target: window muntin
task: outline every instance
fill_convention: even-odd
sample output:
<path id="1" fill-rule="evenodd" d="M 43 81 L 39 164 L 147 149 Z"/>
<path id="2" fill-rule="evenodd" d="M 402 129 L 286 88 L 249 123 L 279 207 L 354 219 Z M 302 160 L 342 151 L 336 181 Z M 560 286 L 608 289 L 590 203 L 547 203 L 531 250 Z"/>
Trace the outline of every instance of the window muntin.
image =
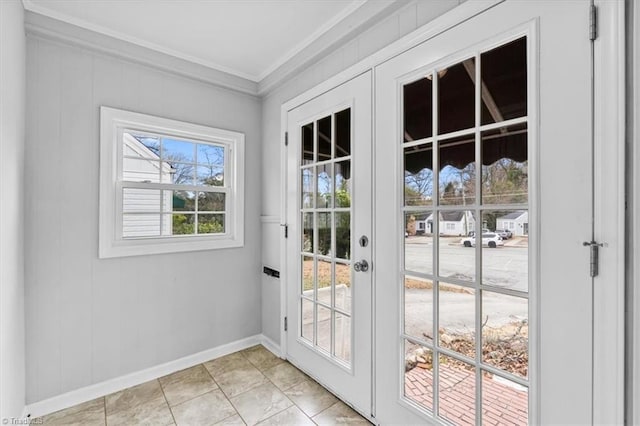
<path id="1" fill-rule="evenodd" d="M 111 257 L 235 247 L 243 246 L 244 136 L 240 133 L 103 107 L 101 113 L 100 257 Z"/>

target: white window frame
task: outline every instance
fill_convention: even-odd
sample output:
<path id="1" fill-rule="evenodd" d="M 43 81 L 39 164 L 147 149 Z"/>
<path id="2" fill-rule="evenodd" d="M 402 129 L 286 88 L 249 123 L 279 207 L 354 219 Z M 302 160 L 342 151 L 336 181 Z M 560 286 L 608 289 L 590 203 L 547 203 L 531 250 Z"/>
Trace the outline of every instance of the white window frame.
<path id="1" fill-rule="evenodd" d="M 102 106 L 100 110 L 100 193 L 99 216 L 99 258 L 107 258 L 240 247 L 244 246 L 244 134 L 236 132 Z M 225 233 L 217 234 L 204 234 L 134 238 L 122 238 L 122 191 L 123 187 L 122 172 L 123 149 L 122 136 L 124 130 L 216 144 L 225 148 L 225 187 L 223 191 L 226 195 Z M 170 190 L 175 190 L 174 185 L 168 184 L 149 183 L 150 188 L 157 189 L 164 185 Z M 185 189 L 196 191 L 203 189 L 195 186 Z"/>

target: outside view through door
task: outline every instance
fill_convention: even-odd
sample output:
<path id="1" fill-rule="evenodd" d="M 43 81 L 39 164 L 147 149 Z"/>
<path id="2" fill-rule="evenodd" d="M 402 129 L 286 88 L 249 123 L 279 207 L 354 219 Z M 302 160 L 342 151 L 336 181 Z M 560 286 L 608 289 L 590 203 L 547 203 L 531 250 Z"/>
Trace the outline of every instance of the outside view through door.
<path id="1" fill-rule="evenodd" d="M 478 51 L 446 67 L 431 71 L 402 87 L 403 122 L 404 196 L 403 210 L 405 229 L 403 291 L 404 333 L 404 399 L 419 409 L 456 424 L 528 424 L 529 357 L 528 226 L 527 39 L 522 37 L 495 48 Z"/>

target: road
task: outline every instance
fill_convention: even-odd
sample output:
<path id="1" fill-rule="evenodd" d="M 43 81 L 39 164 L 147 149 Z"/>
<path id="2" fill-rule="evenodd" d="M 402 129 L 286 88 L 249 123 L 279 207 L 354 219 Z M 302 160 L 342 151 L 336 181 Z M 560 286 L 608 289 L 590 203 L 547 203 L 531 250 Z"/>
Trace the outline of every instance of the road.
<path id="1" fill-rule="evenodd" d="M 482 264 L 483 284 L 523 291 L 528 291 L 528 253 L 526 242 L 513 246 L 516 242 L 507 240 L 507 246 L 495 248 L 482 247 Z M 476 252 L 475 248 L 467 248 L 460 244 L 461 237 L 452 238 L 441 238 L 439 269 L 439 274 L 441 278 L 452 277 L 471 281 L 475 279 L 475 264 Z M 433 241 L 431 237 L 421 236 L 411 236 L 405 239 L 405 268 L 411 271 L 433 274 Z"/>

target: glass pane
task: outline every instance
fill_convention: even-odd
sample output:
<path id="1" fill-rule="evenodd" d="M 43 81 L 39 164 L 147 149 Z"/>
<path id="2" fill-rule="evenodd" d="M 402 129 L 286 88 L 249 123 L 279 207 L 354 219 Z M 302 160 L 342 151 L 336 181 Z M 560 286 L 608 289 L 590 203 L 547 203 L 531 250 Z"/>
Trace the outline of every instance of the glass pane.
<path id="1" fill-rule="evenodd" d="M 475 136 L 472 134 L 439 142 L 440 165 L 439 180 L 440 200 L 440 205 L 467 205 L 475 203 L 475 173 L 476 169 L 475 162 Z"/>
<path id="2" fill-rule="evenodd" d="M 204 234 L 225 233 L 225 214 L 198 214 L 198 234 Z"/>
<path id="3" fill-rule="evenodd" d="M 310 164 L 314 162 L 314 144 L 313 140 L 314 128 L 314 123 L 310 123 L 302 127 L 301 131 L 302 147 L 302 165 Z"/>
<path id="4" fill-rule="evenodd" d="M 171 203 L 172 203 L 172 208 L 166 211 L 189 211 L 194 212 L 196 208 L 195 203 L 195 193 L 191 191 L 172 191 Z M 170 193 L 171 191 L 165 191 L 165 193 Z"/>
<path id="5" fill-rule="evenodd" d="M 162 138 L 162 159 L 174 162 L 183 162 L 194 163 L 195 161 L 194 154 L 195 144 L 189 142 L 171 139 L 169 138 Z"/>
<path id="6" fill-rule="evenodd" d="M 433 149 L 431 143 L 428 143 L 404 149 L 404 176 L 405 183 L 404 194 L 406 206 L 419 206 L 432 205 L 433 201 Z"/>
<path id="7" fill-rule="evenodd" d="M 198 211 L 203 212 L 225 212 L 225 203 L 226 195 L 225 193 L 203 192 L 198 192 Z"/>
<path id="8" fill-rule="evenodd" d="M 335 257 L 342 259 L 350 259 L 351 251 L 351 226 L 350 222 L 351 214 L 348 212 L 335 212 L 336 234 L 336 250 Z"/>
<path id="9" fill-rule="evenodd" d="M 350 264 L 335 262 L 335 307 L 347 313 L 351 313 L 351 301 L 352 303 L 351 284 L 352 280 L 351 273 L 352 273 Z"/>
<path id="10" fill-rule="evenodd" d="M 405 334 L 424 341 L 433 342 L 433 281 L 427 279 L 409 276 L 405 276 L 404 283 L 404 312 L 405 316 L 404 323 L 404 330 Z"/>
<path id="11" fill-rule="evenodd" d="M 174 214 L 172 217 L 172 230 L 174 235 L 190 235 L 195 233 L 195 214 Z"/>
<path id="12" fill-rule="evenodd" d="M 443 70 L 438 71 L 438 134 L 444 134 L 473 127 L 475 123 L 475 59 L 471 58 Z"/>
<path id="13" fill-rule="evenodd" d="M 156 183 L 160 182 L 160 162 L 148 159 L 128 158 L 123 158 L 123 173 L 122 177 L 124 181 L 141 182 L 151 182 Z M 165 177 L 169 178 L 170 174 L 166 174 Z"/>
<path id="14" fill-rule="evenodd" d="M 404 86 L 403 91 L 404 123 L 404 134 L 403 138 L 404 142 L 408 142 L 433 136 L 433 120 L 432 75 L 431 75 Z"/>
<path id="15" fill-rule="evenodd" d="M 224 147 L 220 146 L 204 144 L 197 144 L 197 163 L 200 165 L 204 165 L 208 167 L 212 167 L 216 166 L 220 167 L 224 167 L 225 160 L 224 155 L 225 151 Z"/>
<path id="16" fill-rule="evenodd" d="M 433 215 L 429 212 L 405 212 L 405 237 L 404 241 L 405 249 L 404 255 L 405 263 L 405 267 L 406 271 L 419 272 L 433 275 Z"/>
<path id="17" fill-rule="evenodd" d="M 317 346 L 326 351 L 330 353 L 331 351 L 331 340 L 332 334 L 331 325 L 332 313 L 331 309 L 325 307 L 319 304 L 316 304 L 317 310 Z"/>
<path id="18" fill-rule="evenodd" d="M 310 256 L 302 256 L 302 294 L 306 297 L 310 298 L 314 298 L 314 279 L 315 273 L 314 262 L 314 258 Z"/>
<path id="19" fill-rule="evenodd" d="M 438 397 L 439 409 L 438 415 L 456 425 L 475 425 L 475 391 L 476 387 L 475 378 L 475 368 L 469 364 L 444 355 L 440 355 L 439 360 L 439 372 L 438 377 L 439 395 Z"/>
<path id="20" fill-rule="evenodd" d="M 161 195 L 161 211 L 164 212 L 172 212 L 173 208 L 173 197 L 174 191 L 162 190 Z"/>
<path id="21" fill-rule="evenodd" d="M 351 358 L 351 319 L 349 316 L 335 312 L 335 340 L 334 344 L 336 357 L 346 362 L 350 362 Z"/>
<path id="22" fill-rule="evenodd" d="M 471 358 L 475 357 L 475 291 L 472 289 L 452 284 L 439 282 L 439 346 L 452 350 Z"/>
<path id="23" fill-rule="evenodd" d="M 301 301 L 301 337 L 306 338 L 309 342 L 313 342 L 314 338 L 314 304 L 312 301 L 302 298 Z"/>
<path id="24" fill-rule="evenodd" d="M 482 290 L 482 347 L 483 361 L 488 364 L 521 377 L 526 378 L 528 374 L 528 299 L 516 297 Z"/>
<path id="25" fill-rule="evenodd" d="M 197 166 L 196 170 L 197 176 L 196 185 L 216 186 L 224 186 L 224 168 L 220 166 Z"/>
<path id="26" fill-rule="evenodd" d="M 318 128 L 318 155 L 317 162 L 325 161 L 331 159 L 331 150 L 332 145 L 331 140 L 332 136 L 331 131 L 331 116 L 329 116 L 318 120 L 317 124 Z"/>
<path id="27" fill-rule="evenodd" d="M 476 276 L 475 271 L 476 266 L 475 262 L 476 256 L 476 251 L 472 248 L 475 244 L 475 240 L 473 236 L 468 236 L 475 228 L 475 218 L 473 212 L 466 210 L 460 211 L 441 211 L 439 215 L 439 276 L 445 278 L 453 278 L 466 281 L 474 281 Z"/>
<path id="28" fill-rule="evenodd" d="M 185 185 L 195 185 L 194 175 L 195 171 L 195 167 L 193 164 L 176 162 L 172 161 L 168 161 L 163 163 L 161 182 Z"/>
<path id="29" fill-rule="evenodd" d="M 404 387 L 404 396 L 408 399 L 426 408 L 430 411 L 433 411 L 433 354 L 431 350 L 426 347 L 405 340 L 405 364 Z"/>
<path id="30" fill-rule="evenodd" d="M 481 59 L 482 97 L 482 124 L 487 124 L 524 116 L 527 116 L 527 64 L 526 37 L 519 39 L 482 54 Z"/>
<path id="31" fill-rule="evenodd" d="M 123 154 L 126 156 L 130 156 L 159 159 L 160 147 L 160 139 L 156 137 L 150 136 L 138 135 L 127 132 L 123 132 L 123 140 L 124 144 Z"/>
<path id="32" fill-rule="evenodd" d="M 160 235 L 160 228 L 161 214 L 123 214 L 123 238 L 146 237 L 156 237 Z"/>
<path id="33" fill-rule="evenodd" d="M 346 109 L 335 114 L 335 127 L 336 125 L 335 134 L 336 141 L 335 152 L 335 157 L 339 158 L 349 156 L 351 153 L 351 109 Z"/>
<path id="34" fill-rule="evenodd" d="M 336 202 L 335 207 L 351 207 L 351 186 L 350 165 L 352 163 L 348 160 L 335 163 L 335 198 Z"/>
<path id="35" fill-rule="evenodd" d="M 332 287 L 331 289 L 333 271 L 332 262 L 327 260 L 317 259 L 317 300 L 329 306 L 332 306 L 331 299 Z"/>
<path id="36" fill-rule="evenodd" d="M 528 199 L 528 168 L 527 135 L 526 123 L 505 128 L 482 132 L 482 199 L 484 204 L 526 203 Z"/>
<path id="37" fill-rule="evenodd" d="M 313 213 L 303 213 L 302 216 L 303 229 L 302 238 L 302 252 L 314 253 L 314 217 Z"/>
<path id="38" fill-rule="evenodd" d="M 332 255 L 331 241 L 332 243 L 332 226 L 331 213 L 325 212 L 321 212 L 317 214 L 317 219 L 318 223 L 316 224 L 318 231 L 318 248 L 317 253 L 323 255 L 328 256 Z"/>
<path id="39" fill-rule="evenodd" d="M 124 213 L 141 212 L 151 212 L 158 213 L 160 212 L 161 198 L 161 190 L 153 190 L 133 188 L 123 188 L 122 208 Z"/>
<path id="40" fill-rule="evenodd" d="M 483 232 L 482 270 L 483 284 L 526 292 L 528 291 L 528 237 L 525 233 L 528 229 L 528 213 L 525 209 L 518 211 L 489 211 L 483 212 L 483 224 L 495 232 Z"/>
<path id="41" fill-rule="evenodd" d="M 487 372 L 483 372 L 482 377 L 482 423 L 488 425 L 503 425 L 526 426 L 528 423 L 528 389 L 512 381 L 499 377 Z"/>
<path id="42" fill-rule="evenodd" d="M 328 208 L 333 207 L 332 198 L 332 164 L 326 164 L 321 166 L 316 166 L 317 180 L 317 195 L 316 208 Z"/>
<path id="43" fill-rule="evenodd" d="M 314 167 L 302 169 L 301 173 L 302 181 L 302 185 L 301 204 L 302 208 L 314 208 L 314 188 L 315 184 L 314 173 Z"/>

